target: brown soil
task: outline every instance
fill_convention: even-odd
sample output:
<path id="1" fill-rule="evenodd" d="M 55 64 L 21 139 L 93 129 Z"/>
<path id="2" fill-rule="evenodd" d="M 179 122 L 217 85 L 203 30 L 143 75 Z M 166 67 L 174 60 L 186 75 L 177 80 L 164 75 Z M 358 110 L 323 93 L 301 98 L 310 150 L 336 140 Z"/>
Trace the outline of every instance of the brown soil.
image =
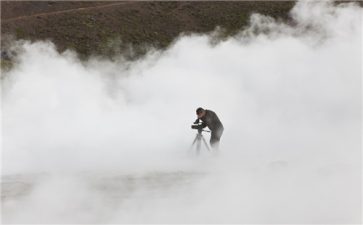
<path id="1" fill-rule="evenodd" d="M 192 32 L 203 33 L 212 31 L 218 26 L 222 27 L 226 36 L 232 34 L 246 26 L 252 13 L 259 13 L 271 16 L 275 18 L 288 19 L 288 12 L 296 2 L 290 1 L 269 1 L 263 2 L 259 1 L 225 2 L 151 2 L 110 1 L 94 2 L 43 2 L 25 1 L 20 2 L 8 1 L 1 1 L 1 33 L 4 38 L 9 34 L 18 39 L 41 40 L 50 40 L 54 42 L 60 51 L 70 48 L 75 50 L 83 56 L 94 54 L 112 55 L 122 50 L 130 44 L 136 47 L 137 52 L 143 54 L 143 48 L 139 46 L 149 45 L 159 48 L 167 47 L 179 34 Z M 1 39 L 2 49 L 6 48 L 6 38 Z"/>

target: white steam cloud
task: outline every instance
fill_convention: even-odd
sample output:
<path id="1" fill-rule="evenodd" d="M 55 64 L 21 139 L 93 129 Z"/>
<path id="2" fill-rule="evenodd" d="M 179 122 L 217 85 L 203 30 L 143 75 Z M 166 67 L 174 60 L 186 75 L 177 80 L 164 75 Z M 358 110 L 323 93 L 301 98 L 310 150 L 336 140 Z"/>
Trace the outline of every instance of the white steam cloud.
<path id="1" fill-rule="evenodd" d="M 83 63 L 70 51 L 59 54 L 50 42 L 17 42 L 18 54 L 15 66 L 2 76 L 2 222 L 7 223 L 313 223 L 344 224 L 361 222 L 361 119 L 362 9 L 354 4 L 342 4 L 335 6 L 328 2 L 299 2 L 291 12 L 292 26 L 261 15 L 252 15 L 250 26 L 234 37 L 214 45 L 212 35 L 182 36 L 165 52 L 153 50 L 137 62 L 128 62 L 121 59 L 114 61 L 94 57 Z M 206 151 L 198 158 L 187 154 L 195 133 L 189 126 L 195 119 L 195 109 L 200 106 L 215 110 L 225 127 L 219 156 L 210 156 Z"/>

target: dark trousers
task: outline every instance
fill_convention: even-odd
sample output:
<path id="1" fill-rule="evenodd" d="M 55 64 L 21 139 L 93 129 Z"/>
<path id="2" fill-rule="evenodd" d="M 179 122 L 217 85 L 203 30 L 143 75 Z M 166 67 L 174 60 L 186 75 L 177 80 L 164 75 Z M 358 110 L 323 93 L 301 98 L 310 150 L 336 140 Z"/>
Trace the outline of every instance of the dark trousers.
<path id="1" fill-rule="evenodd" d="M 219 145 L 220 139 L 223 133 L 224 129 L 223 127 L 216 129 L 211 131 L 211 135 L 210 144 L 212 148 L 217 149 L 219 148 Z"/>

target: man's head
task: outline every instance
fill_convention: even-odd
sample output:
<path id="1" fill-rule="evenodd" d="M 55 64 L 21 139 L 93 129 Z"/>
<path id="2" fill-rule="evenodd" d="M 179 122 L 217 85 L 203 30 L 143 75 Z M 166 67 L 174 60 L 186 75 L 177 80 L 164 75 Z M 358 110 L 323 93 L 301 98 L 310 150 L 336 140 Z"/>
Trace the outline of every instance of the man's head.
<path id="1" fill-rule="evenodd" d="M 203 108 L 199 107 L 198 109 L 197 107 L 196 113 L 199 119 L 203 117 L 205 114 L 205 110 Z"/>

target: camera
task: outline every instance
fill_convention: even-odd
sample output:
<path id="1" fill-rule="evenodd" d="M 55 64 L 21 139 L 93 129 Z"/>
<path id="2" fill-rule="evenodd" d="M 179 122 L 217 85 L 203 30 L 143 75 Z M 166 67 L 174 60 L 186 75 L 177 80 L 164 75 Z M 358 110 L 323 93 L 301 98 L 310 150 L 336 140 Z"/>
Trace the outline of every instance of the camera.
<path id="1" fill-rule="evenodd" d="M 200 124 L 195 124 L 191 125 L 191 128 L 194 129 L 199 129 L 197 130 L 202 129 L 203 129 L 202 125 Z"/>
<path id="2" fill-rule="evenodd" d="M 190 126 L 192 127 L 190 128 L 199 130 L 203 129 L 202 124 L 202 122 L 201 124 L 199 119 L 200 118 L 196 119 L 193 123 L 194 124 Z"/>

